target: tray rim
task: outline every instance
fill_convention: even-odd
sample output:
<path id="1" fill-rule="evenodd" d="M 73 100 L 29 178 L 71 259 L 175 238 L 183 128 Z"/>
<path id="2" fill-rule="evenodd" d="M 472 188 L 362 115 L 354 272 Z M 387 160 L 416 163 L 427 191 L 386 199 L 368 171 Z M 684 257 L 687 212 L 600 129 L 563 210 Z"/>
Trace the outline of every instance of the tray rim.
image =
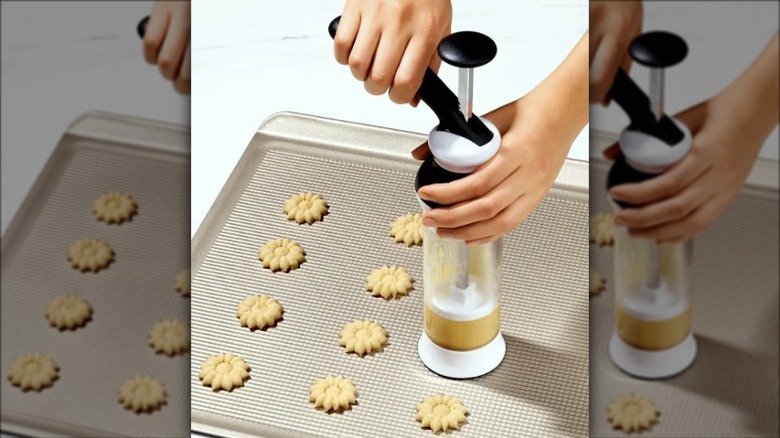
<path id="1" fill-rule="evenodd" d="M 112 143 L 114 147 L 129 148 L 140 148 L 145 151 L 179 157 L 183 156 L 189 159 L 189 136 L 190 128 L 186 125 L 103 111 L 94 110 L 85 112 L 76 117 L 66 129 L 15 213 L 0 241 L 0 276 L 5 276 L 16 252 L 27 236 L 32 222 L 23 220 L 30 214 L 38 214 L 41 207 L 38 203 L 38 197 L 45 194 L 52 182 L 57 180 L 66 168 L 60 164 L 83 146 L 73 145 L 72 138 L 78 138 Z M 73 424 L 50 420 L 18 412 L 10 411 L 3 407 L 0 411 L 0 431 L 26 436 L 64 437 L 71 436 L 100 436 L 111 437 L 123 435 Z M 185 138 L 187 145 L 186 149 L 179 146 Z"/>

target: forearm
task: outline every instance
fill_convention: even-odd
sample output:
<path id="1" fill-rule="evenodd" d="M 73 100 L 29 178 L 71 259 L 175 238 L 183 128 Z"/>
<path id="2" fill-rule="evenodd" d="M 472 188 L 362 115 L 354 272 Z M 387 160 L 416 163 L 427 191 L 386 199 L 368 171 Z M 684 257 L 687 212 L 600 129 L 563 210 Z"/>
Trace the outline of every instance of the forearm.
<path id="1" fill-rule="evenodd" d="M 539 110 L 547 120 L 550 125 L 561 132 L 567 148 L 587 123 L 589 116 L 589 92 L 587 87 L 589 74 L 588 67 L 589 60 L 588 33 L 587 31 L 562 63 L 532 91 L 534 101 L 541 106 Z"/>
<path id="2" fill-rule="evenodd" d="M 750 126 L 747 134 L 761 142 L 767 137 L 778 123 L 780 115 L 780 74 L 778 68 L 780 61 L 780 34 L 776 34 L 755 61 L 735 80 L 719 94 L 718 98 L 731 107 L 735 120 L 741 127 Z"/>

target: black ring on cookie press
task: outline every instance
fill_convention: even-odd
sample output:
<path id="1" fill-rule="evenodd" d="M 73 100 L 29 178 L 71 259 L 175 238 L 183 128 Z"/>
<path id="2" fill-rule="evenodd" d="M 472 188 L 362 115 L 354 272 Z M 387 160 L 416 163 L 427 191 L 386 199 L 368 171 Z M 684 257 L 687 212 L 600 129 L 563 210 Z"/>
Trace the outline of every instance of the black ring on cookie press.
<path id="1" fill-rule="evenodd" d="M 429 155 L 424 161 L 418 170 L 415 180 L 415 191 L 418 192 L 421 187 L 433 184 L 448 183 L 462 178 L 470 174 L 468 173 L 459 173 L 448 171 L 435 162 L 433 155 Z M 422 201 L 431 208 L 438 208 L 448 206 L 424 199 Z"/>

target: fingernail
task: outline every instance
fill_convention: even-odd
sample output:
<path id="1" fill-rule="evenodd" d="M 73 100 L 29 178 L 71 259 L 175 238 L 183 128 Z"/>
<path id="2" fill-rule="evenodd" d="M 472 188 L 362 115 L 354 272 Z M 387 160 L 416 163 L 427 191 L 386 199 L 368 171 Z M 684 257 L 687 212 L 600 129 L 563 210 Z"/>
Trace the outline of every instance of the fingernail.
<path id="1" fill-rule="evenodd" d="M 422 188 L 418 193 L 417 193 L 419 197 L 423 200 L 430 200 L 428 197 L 428 195 L 425 191 L 424 193 Z"/>
<path id="2" fill-rule="evenodd" d="M 424 226 L 429 227 L 435 227 L 437 226 L 436 222 L 432 219 L 428 217 L 423 216 L 422 222 Z"/>
<path id="3" fill-rule="evenodd" d="M 623 217 L 619 216 L 614 216 L 613 219 L 614 224 L 617 226 L 625 226 L 628 224 L 627 223 Z"/>

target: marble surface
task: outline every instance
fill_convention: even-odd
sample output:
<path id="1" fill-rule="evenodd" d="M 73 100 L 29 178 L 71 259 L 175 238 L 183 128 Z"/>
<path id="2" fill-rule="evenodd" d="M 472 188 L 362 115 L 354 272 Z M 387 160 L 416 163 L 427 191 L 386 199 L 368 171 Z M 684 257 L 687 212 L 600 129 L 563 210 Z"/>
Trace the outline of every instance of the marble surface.
<path id="1" fill-rule="evenodd" d="M 157 69 L 144 63 L 140 41 L 135 29 L 139 20 L 151 12 L 151 2 L 3 2 L 2 6 L 2 232 L 6 228 L 50 154 L 71 122 L 86 111 L 100 110 L 180 123 L 189 123 L 189 98 L 177 95 L 169 83 L 163 79 Z"/>
<path id="2" fill-rule="evenodd" d="M 665 106 L 668 113 L 674 114 L 709 98 L 723 89 L 741 73 L 760 53 L 778 29 L 779 3 L 775 1 L 730 1 L 720 2 L 676 1 L 672 2 L 644 2 L 644 30 L 666 30 L 676 33 L 685 39 L 689 47 L 689 54 L 682 63 L 667 69 L 666 78 Z M 629 120 L 615 103 L 606 108 L 592 104 L 590 114 L 591 128 L 619 132 Z M 765 142 L 760 156 L 778 160 L 778 127 Z M 630 74 L 643 89 L 649 89 L 649 73 L 647 68 L 634 64 Z"/>
<path id="3" fill-rule="evenodd" d="M 192 14 L 193 32 L 192 185 L 191 212 L 192 234 L 196 230 L 250 140 L 263 120 L 277 111 L 293 111 L 417 132 L 428 132 L 437 122 L 431 111 L 423 103 L 417 109 L 392 103 L 387 96 L 371 96 L 351 75 L 348 68 L 337 63 L 332 54 L 332 41 L 327 32 L 327 24 L 342 11 L 343 2 L 308 0 L 276 2 L 273 8 L 255 0 L 234 0 L 227 2 L 194 0 Z M 521 2 L 494 0 L 473 1 L 455 0 L 453 30 L 476 30 L 489 35 L 497 42 L 498 54 L 494 61 L 475 72 L 474 112 L 486 112 L 525 94 L 559 64 L 587 29 L 588 9 L 586 0 L 525 0 Z M 572 146 L 570 157 L 588 159 L 587 128 Z M 452 89 L 457 86 L 457 70 L 445 65 L 441 71 L 442 78 Z"/>

